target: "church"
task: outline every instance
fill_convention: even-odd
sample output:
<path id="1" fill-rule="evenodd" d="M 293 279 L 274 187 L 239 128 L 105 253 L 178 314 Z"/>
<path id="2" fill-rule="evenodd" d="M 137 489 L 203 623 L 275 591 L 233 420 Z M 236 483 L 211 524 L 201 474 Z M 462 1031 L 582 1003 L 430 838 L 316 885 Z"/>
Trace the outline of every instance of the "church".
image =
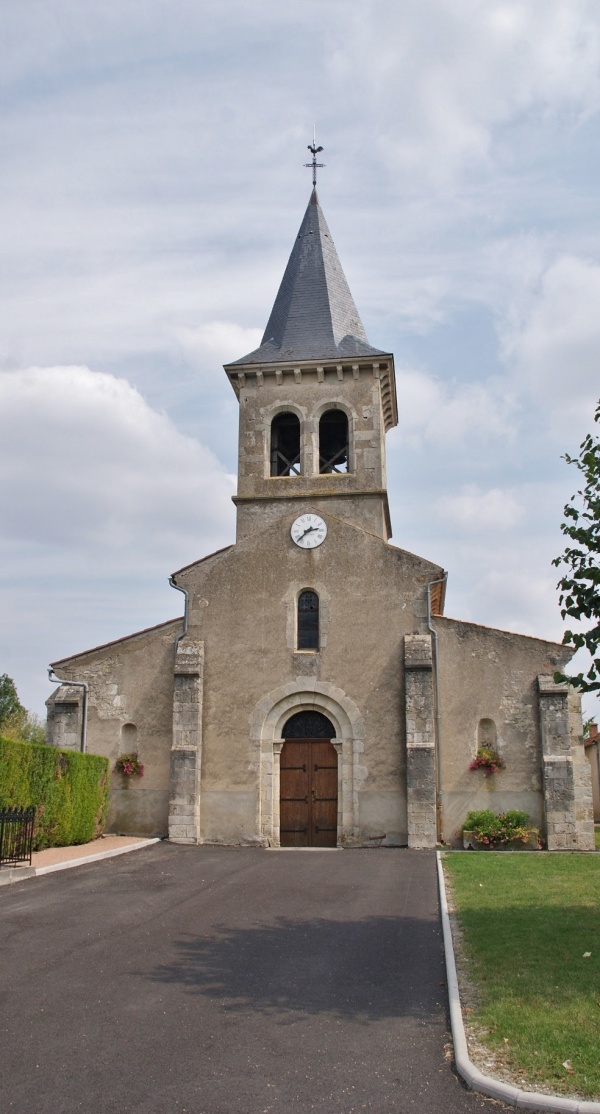
<path id="1" fill-rule="evenodd" d="M 446 573 L 438 564 L 392 545 L 386 482 L 385 433 L 398 423 L 394 356 L 369 344 L 314 187 L 259 348 L 223 368 L 240 405 L 236 543 L 175 571 L 169 581 L 184 597 L 184 616 L 53 663 L 54 679 L 61 682 L 48 701 L 49 743 L 107 755 L 112 763 L 109 831 L 161 836 L 179 843 L 298 848 L 460 845 L 462 823 L 470 809 L 527 811 L 550 849 L 593 849 L 591 771 L 584 755 L 579 698 L 569 686 L 553 681 L 571 654 L 561 645 L 444 616 Z M 144 766 L 143 776 L 126 776 L 114 768 L 120 755 L 133 753 Z M 469 768 L 481 747 L 500 756 L 498 770 Z"/>

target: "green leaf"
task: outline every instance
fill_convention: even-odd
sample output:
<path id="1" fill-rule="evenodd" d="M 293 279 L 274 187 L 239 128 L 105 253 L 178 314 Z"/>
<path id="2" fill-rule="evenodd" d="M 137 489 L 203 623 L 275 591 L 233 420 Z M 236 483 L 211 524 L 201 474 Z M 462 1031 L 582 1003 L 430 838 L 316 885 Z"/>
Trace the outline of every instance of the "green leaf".
<path id="1" fill-rule="evenodd" d="M 592 625 L 589 629 L 582 631 L 565 630 L 562 644 L 577 649 L 586 647 L 593 660 L 589 670 L 570 677 L 556 672 L 555 679 L 569 682 L 584 692 L 600 690 L 600 659 L 595 657 L 600 647 L 600 563 L 598 559 L 600 552 L 600 439 L 589 432 L 582 441 L 578 456 L 564 455 L 565 462 L 576 467 L 585 481 L 583 488 L 577 491 L 562 511 L 566 521 L 561 524 L 561 532 L 575 544 L 566 546 L 564 553 L 551 561 L 555 567 L 564 566 L 569 570 L 558 582 L 560 608 L 563 620 L 567 616 Z M 594 421 L 600 424 L 600 400 L 594 413 Z"/>

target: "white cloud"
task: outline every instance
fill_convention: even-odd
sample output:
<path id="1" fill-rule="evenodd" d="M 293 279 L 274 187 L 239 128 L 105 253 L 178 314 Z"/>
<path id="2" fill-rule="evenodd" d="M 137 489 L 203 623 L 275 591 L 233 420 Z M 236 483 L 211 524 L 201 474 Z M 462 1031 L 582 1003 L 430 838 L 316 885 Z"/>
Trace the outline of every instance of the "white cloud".
<path id="1" fill-rule="evenodd" d="M 167 417 L 152 410 L 137 391 L 124 380 L 83 367 L 53 367 L 1 374 L 0 379 L 0 443 L 2 447 L 2 516 L 5 543 L 41 541 L 46 545 L 93 550 L 101 566 L 108 552 L 137 547 L 146 552 L 150 535 L 154 555 L 183 562 L 195 537 L 220 542 L 232 520 L 228 507 L 231 484 L 215 457 L 199 443 L 179 433 Z"/>
<path id="2" fill-rule="evenodd" d="M 504 561 L 496 560 L 491 567 L 484 568 L 471 587 L 469 604 L 472 610 L 471 618 L 478 622 L 477 615 L 485 615 L 484 622 L 489 625 L 560 642 L 563 633 L 556 603 L 556 582 L 550 571 L 545 571 L 524 559 L 518 547 L 514 547 L 512 553 L 503 553 Z"/>
<path id="3" fill-rule="evenodd" d="M 540 407 L 550 412 L 557 427 L 583 434 L 591 423 L 595 403 L 600 393 L 600 264 L 565 255 L 550 265 L 543 274 L 519 325 L 503 333 L 506 356 L 515 362 L 518 376 Z"/>
<path id="4" fill-rule="evenodd" d="M 234 361 L 251 352 L 260 345 L 263 331 L 257 328 L 244 328 L 231 321 L 216 320 L 207 322 L 195 328 L 180 328 L 175 332 L 186 356 L 192 363 L 214 368 L 215 364 L 224 364 Z"/>
<path id="5" fill-rule="evenodd" d="M 492 379 L 482 382 L 444 382 L 422 371 L 400 369 L 397 374 L 399 422 L 398 432 L 392 436 L 392 442 L 400 439 L 417 444 L 424 442 L 444 446 L 470 443 L 474 448 L 495 440 L 511 440 L 515 433 L 514 413 L 516 404 L 505 383 L 498 379 Z"/>
<path id="6" fill-rule="evenodd" d="M 349 86 L 354 104 L 375 117 L 379 154 L 397 171 L 446 183 L 458 171 L 487 164 L 495 151 L 503 152 L 495 133 L 528 113 L 537 115 L 539 120 L 563 114 L 576 120 L 597 109 L 600 101 L 599 65 L 600 38 L 595 5 L 589 0 L 557 0 L 550 6 L 543 0 L 522 1 L 486 0 L 409 0 L 400 7 L 391 1 L 351 7 L 349 41 L 342 40 L 334 58 L 339 86 Z M 364 58 L 377 60 L 365 67 Z"/>
<path id="7" fill-rule="evenodd" d="M 472 483 L 464 486 L 459 492 L 436 501 L 436 509 L 441 518 L 453 528 L 478 533 L 495 533 L 512 530 L 523 520 L 525 511 L 514 491 L 492 488 L 484 491 Z"/>
<path id="8" fill-rule="evenodd" d="M 44 669 L 46 662 L 122 636 L 181 613 L 181 598 L 167 584 L 168 573 L 234 540 L 234 512 L 230 497 L 236 488 L 213 454 L 196 441 L 181 434 L 165 415 L 153 411 L 139 393 L 124 380 L 83 367 L 51 367 L 0 374 L 0 553 L 3 571 L 0 606 L 5 634 L 0 669 L 14 677 L 25 704 L 40 713 L 49 690 Z"/>
<path id="9" fill-rule="evenodd" d="M 219 365 L 254 349 L 268 317 L 309 192 L 306 147 L 316 118 L 318 139 L 325 147 L 318 187 L 347 277 L 373 344 L 397 353 L 400 426 L 388 439 L 390 491 L 398 542 L 448 565 L 455 615 L 560 637 L 550 560 L 560 549 L 558 522 L 573 482 L 558 457 L 573 446 L 560 431 L 575 404 L 575 445 L 591 424 L 588 398 L 596 378 L 599 226 L 597 205 L 600 8 L 595 0 L 305 0 L 304 4 L 206 0 L 123 0 L 119 3 L 30 0 L 7 11 L 0 193 L 5 220 L 0 233 L 6 264 L 0 276 L 0 367 L 31 369 L 3 395 L 5 521 L 2 672 L 19 649 L 19 684 L 48 659 L 167 618 L 182 608 L 166 581 L 168 571 L 232 539 L 232 482 L 220 465 L 234 471 L 237 405 Z M 557 489 L 531 500 L 523 485 L 549 479 Z M 65 366 L 82 364 L 115 373 L 104 377 Z M 506 360 L 503 368 L 493 341 L 496 320 Z M 219 461 L 182 428 L 212 447 Z"/>

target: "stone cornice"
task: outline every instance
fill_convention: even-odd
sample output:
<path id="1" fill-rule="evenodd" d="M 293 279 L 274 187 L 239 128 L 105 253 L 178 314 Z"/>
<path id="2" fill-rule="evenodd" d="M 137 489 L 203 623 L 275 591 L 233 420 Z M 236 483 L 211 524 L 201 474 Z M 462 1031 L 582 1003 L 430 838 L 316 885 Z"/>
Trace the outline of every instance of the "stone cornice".
<path id="1" fill-rule="evenodd" d="M 358 357 L 346 360 L 334 359 L 330 360 L 253 364 L 241 365 L 237 364 L 224 365 L 224 369 L 238 398 L 242 389 L 247 385 L 260 388 L 268 382 L 283 385 L 284 381 L 287 389 L 309 378 L 324 384 L 333 380 L 335 374 L 336 382 L 368 376 L 380 381 L 381 401 L 386 433 L 398 423 L 394 363 L 393 354 L 384 354 L 376 360 Z"/>

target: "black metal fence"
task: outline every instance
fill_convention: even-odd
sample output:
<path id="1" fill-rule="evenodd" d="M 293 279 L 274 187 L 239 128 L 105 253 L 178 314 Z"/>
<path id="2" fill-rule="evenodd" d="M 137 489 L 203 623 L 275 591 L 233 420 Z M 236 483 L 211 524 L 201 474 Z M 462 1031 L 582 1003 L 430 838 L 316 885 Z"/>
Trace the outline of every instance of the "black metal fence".
<path id="1" fill-rule="evenodd" d="M 26 809 L 14 808 L 0 810 L 0 865 L 12 865 L 27 862 L 31 865 L 32 846 L 36 808 L 32 806 Z"/>

